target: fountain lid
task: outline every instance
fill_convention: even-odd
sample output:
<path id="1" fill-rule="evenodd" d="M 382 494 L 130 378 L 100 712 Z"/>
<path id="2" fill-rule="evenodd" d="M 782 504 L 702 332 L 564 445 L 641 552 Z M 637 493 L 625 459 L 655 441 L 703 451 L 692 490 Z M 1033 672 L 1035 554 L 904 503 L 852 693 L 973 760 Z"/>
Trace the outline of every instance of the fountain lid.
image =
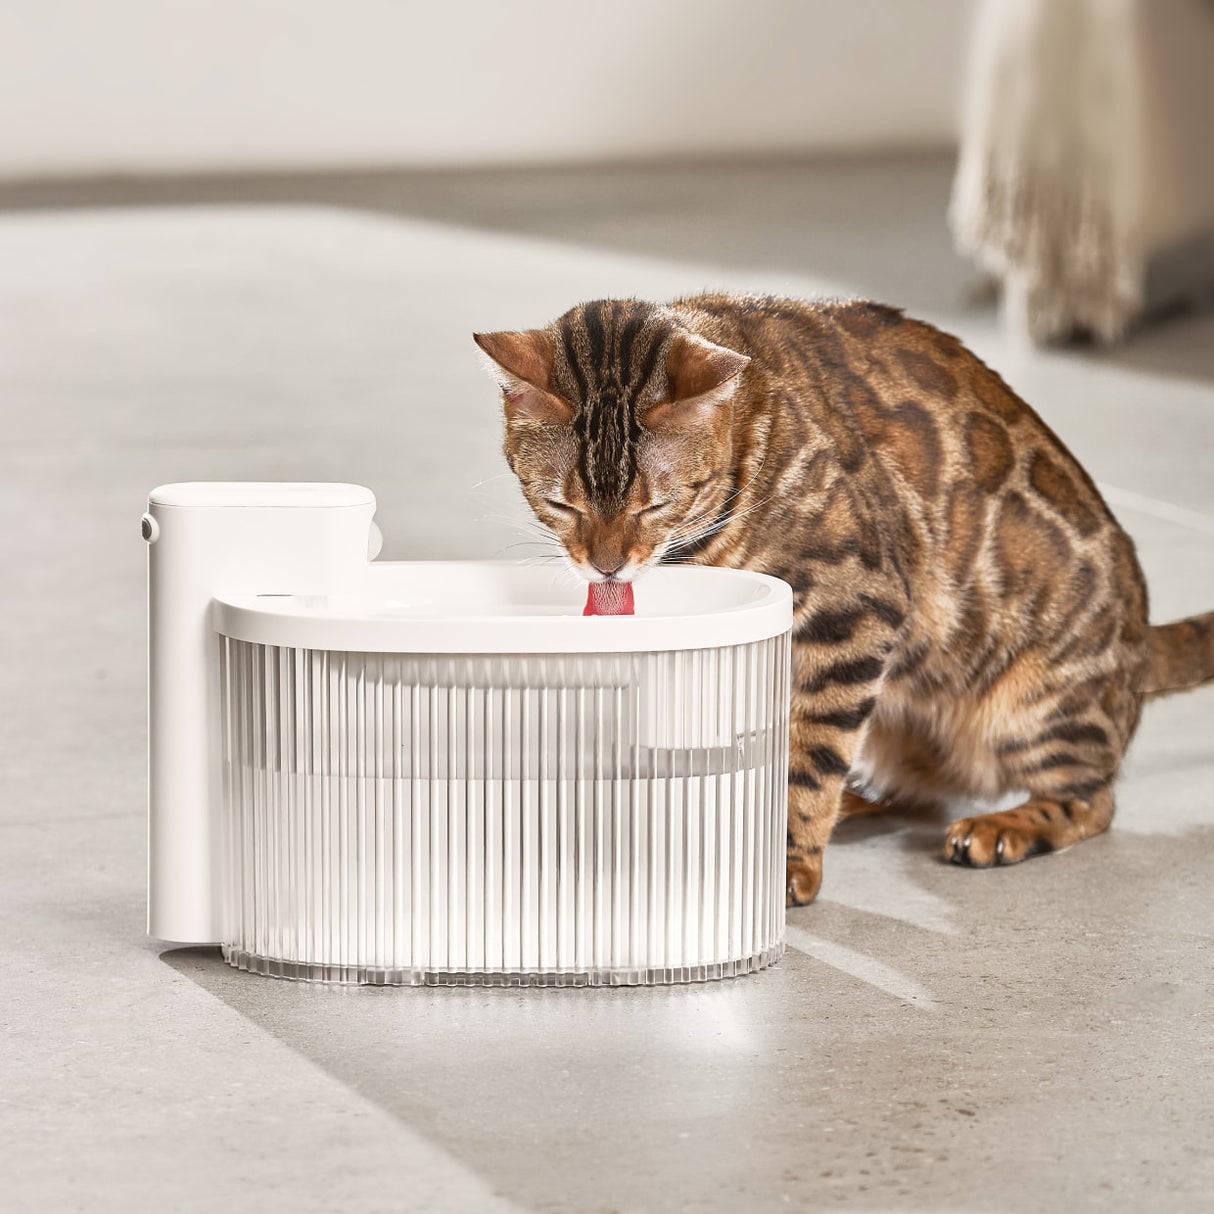
<path id="1" fill-rule="evenodd" d="M 751 571 L 695 566 L 653 568 L 635 583 L 636 615 L 584 617 L 585 584 L 563 568 L 538 567 L 502 562 L 379 562 L 368 565 L 365 584 L 340 595 L 240 594 L 212 600 L 212 625 L 221 635 L 268 645 L 354 652 L 493 654 L 643 652 L 714 648 L 763 640 L 786 632 L 792 625 L 792 592 L 784 581 Z"/>

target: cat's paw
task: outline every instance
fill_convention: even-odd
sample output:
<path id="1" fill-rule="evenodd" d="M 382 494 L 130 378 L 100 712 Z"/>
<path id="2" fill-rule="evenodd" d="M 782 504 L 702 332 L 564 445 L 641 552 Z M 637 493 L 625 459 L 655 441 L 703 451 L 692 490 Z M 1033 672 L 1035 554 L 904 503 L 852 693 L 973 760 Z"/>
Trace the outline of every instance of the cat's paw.
<path id="1" fill-rule="evenodd" d="M 1013 810 L 960 819 L 951 825 L 944 846 L 944 857 L 951 862 L 977 868 L 1015 864 L 1034 855 L 1052 849 L 1038 824 L 1026 820 L 1026 816 L 1018 810 Z"/>
<path id="2" fill-rule="evenodd" d="M 807 856 L 790 854 L 787 858 L 787 867 L 786 906 L 791 907 L 807 905 L 817 896 L 822 880 L 822 858 L 820 854 Z"/>

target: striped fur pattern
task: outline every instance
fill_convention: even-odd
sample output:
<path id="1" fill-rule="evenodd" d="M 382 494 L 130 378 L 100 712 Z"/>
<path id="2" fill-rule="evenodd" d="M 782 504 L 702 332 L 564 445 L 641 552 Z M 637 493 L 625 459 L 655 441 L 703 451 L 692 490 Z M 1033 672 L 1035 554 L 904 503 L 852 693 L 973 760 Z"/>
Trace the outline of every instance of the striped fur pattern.
<path id="1" fill-rule="evenodd" d="M 823 852 L 838 816 L 870 807 L 1023 794 L 1022 805 L 953 822 L 943 848 L 949 861 L 977 867 L 1007 864 L 1064 847 L 1107 829 L 1113 813 L 1113 782 L 1146 695 L 1214 678 L 1214 615 L 1154 629 L 1147 625 L 1147 595 L 1133 546 L 1076 460 L 1028 405 L 957 340 L 894 309 L 867 302 L 813 303 L 790 299 L 704 295 L 664 305 L 606 299 L 577 306 L 545 329 L 476 335 L 505 399 L 505 454 L 538 518 L 554 531 L 574 565 L 590 580 L 632 580 L 656 562 L 686 561 L 760 570 L 789 581 L 796 595 L 788 854 L 789 904 L 808 903 L 820 888 Z"/>

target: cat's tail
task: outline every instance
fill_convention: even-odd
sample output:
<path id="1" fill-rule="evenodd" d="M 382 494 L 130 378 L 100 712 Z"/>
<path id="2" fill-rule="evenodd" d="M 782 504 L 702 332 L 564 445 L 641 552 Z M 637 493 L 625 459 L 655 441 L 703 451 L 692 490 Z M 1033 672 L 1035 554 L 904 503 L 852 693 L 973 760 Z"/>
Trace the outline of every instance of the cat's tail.
<path id="1" fill-rule="evenodd" d="M 1214 611 L 1164 625 L 1150 627 L 1148 634 L 1148 660 L 1143 689 L 1149 696 L 1192 688 L 1214 679 Z"/>

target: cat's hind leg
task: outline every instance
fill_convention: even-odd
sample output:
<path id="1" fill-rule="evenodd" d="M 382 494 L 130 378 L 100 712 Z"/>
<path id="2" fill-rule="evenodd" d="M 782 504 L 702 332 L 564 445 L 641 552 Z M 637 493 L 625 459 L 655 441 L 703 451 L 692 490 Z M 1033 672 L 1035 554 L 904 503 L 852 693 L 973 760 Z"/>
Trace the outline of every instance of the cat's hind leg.
<path id="1" fill-rule="evenodd" d="M 965 758 L 971 777 L 970 795 L 1003 797 L 1019 791 L 1026 801 L 1007 809 L 958 819 L 947 831 L 943 857 L 957 864 L 982 868 L 1014 864 L 1033 856 L 1058 851 L 1105 831 L 1112 821 L 1115 804 L 1112 787 L 1123 755 L 1137 725 L 1142 701 L 1132 652 L 1088 643 L 1068 660 L 1046 651 L 1026 649 L 1004 668 L 954 721 L 958 742 L 953 753 Z"/>
<path id="2" fill-rule="evenodd" d="M 955 863 L 980 868 L 1017 863 L 1032 856 L 1057 851 L 1107 830 L 1113 816 L 1114 800 L 1112 789 L 1107 784 L 1086 796 L 1056 797 L 1038 796 L 1010 809 L 957 820 L 950 827 L 944 847 L 944 858 Z"/>
<path id="3" fill-rule="evenodd" d="M 1057 851 L 1107 830 L 1113 817 L 1115 804 L 1112 787 L 1122 752 L 1137 722 L 1138 702 L 1123 678 L 1106 681 L 1103 695 L 1095 695 L 1090 687 L 1063 704 L 1034 736 L 1004 742 L 998 749 L 1004 789 L 1025 789 L 1029 799 L 1009 809 L 959 819 L 951 824 L 944 846 L 945 859 L 975 868 L 1014 864 L 1033 856 Z"/>

